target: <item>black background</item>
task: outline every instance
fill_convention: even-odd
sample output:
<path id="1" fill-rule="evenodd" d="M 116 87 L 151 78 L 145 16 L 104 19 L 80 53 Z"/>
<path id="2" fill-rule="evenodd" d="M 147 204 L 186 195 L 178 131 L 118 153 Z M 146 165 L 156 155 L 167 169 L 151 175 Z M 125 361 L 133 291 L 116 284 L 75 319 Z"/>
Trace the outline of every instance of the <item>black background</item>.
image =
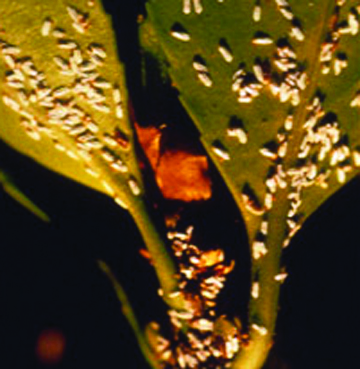
<path id="1" fill-rule="evenodd" d="M 67 344 L 63 360 L 53 368 L 147 368 L 131 331 L 121 313 L 120 306 L 108 281 L 97 267 L 96 260 L 103 259 L 111 265 L 127 290 L 142 323 L 154 319 L 161 320 L 166 309 L 156 295 L 157 283 L 152 270 L 138 252 L 143 243 L 129 215 L 113 204 L 112 200 L 50 172 L 1 144 L 0 148 L 1 166 L 6 168 L 26 194 L 51 216 L 51 224 L 44 224 L 0 191 L 0 369 L 44 368 L 35 355 L 36 341 L 41 331 L 47 328 L 58 328 L 65 335 Z M 275 345 L 267 366 L 276 369 L 295 368 L 360 368 L 359 349 L 359 310 L 360 190 L 360 180 L 356 178 L 332 198 L 310 218 L 283 256 L 290 275 L 281 290 L 281 303 Z M 195 238 L 201 247 L 225 247 L 228 257 L 237 259 L 237 267 L 220 299 L 220 311 L 244 314 L 249 285 L 247 245 L 243 225 L 233 203 L 216 171 L 211 168 L 214 194 L 210 201 L 189 206 L 183 210 L 183 225 L 195 224 Z M 145 99 L 140 90 L 140 59 L 138 53 L 136 15 L 143 10 L 141 2 L 109 1 L 104 2 L 108 11 L 112 14 L 119 42 L 120 56 L 129 66 L 127 70 L 133 104 L 139 115 L 146 115 Z M 178 204 L 162 203 L 160 207 L 177 208 Z"/>

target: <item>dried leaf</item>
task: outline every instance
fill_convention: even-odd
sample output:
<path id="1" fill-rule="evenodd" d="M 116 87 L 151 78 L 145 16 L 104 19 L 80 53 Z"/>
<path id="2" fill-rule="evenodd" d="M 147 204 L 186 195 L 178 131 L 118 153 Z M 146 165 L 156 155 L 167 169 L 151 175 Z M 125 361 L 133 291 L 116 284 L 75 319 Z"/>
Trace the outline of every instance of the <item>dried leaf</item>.
<path id="1" fill-rule="evenodd" d="M 178 144 L 181 148 L 173 149 L 161 146 L 162 131 L 155 127 L 143 127 L 136 125 L 139 141 L 146 155 L 155 174 L 155 179 L 165 199 L 178 200 L 186 202 L 205 200 L 211 198 L 211 182 L 208 173 L 208 162 L 206 156 L 190 152 L 190 150 Z"/>

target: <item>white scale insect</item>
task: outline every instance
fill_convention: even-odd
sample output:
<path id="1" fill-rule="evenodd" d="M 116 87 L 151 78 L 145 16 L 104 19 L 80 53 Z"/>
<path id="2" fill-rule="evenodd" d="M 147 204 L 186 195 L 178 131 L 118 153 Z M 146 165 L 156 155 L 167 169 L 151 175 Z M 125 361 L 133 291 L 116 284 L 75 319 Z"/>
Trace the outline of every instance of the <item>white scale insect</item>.
<path id="1" fill-rule="evenodd" d="M 41 33 L 43 37 L 49 36 L 51 29 L 53 25 L 53 22 L 51 18 L 46 18 L 43 23 L 41 30 Z"/>
<path id="2" fill-rule="evenodd" d="M 224 148 L 219 145 L 218 143 L 214 143 L 212 146 L 212 151 L 221 159 L 226 161 L 230 160 L 230 155 L 228 151 Z"/>
<path id="3" fill-rule="evenodd" d="M 2 47 L 2 54 L 5 55 L 17 55 L 22 51 L 17 46 L 9 45 L 9 44 Z"/>
<path id="4" fill-rule="evenodd" d="M 260 83 L 264 84 L 266 82 L 264 77 L 264 73 L 261 65 L 256 63 L 255 63 L 253 67 L 254 74 L 256 78 Z"/>
<path id="5" fill-rule="evenodd" d="M 259 22 L 261 19 L 262 12 L 262 8 L 261 8 L 260 4 L 256 4 L 254 7 L 252 17 L 254 21 L 255 22 Z"/>
<path id="6" fill-rule="evenodd" d="M 277 153 L 272 151 L 268 148 L 267 147 L 263 147 L 259 149 L 259 153 L 263 156 L 271 160 L 276 160 L 278 156 L 278 154 Z"/>
<path id="7" fill-rule="evenodd" d="M 288 115 L 285 120 L 284 127 L 286 131 L 291 131 L 293 127 L 293 115 Z"/>
<path id="8" fill-rule="evenodd" d="M 103 138 L 104 142 L 108 145 L 112 147 L 116 147 L 118 146 L 118 142 L 108 133 L 104 133 Z"/>
<path id="9" fill-rule="evenodd" d="M 262 336 L 266 336 L 268 333 L 268 331 L 266 327 L 257 325 L 258 324 L 253 324 L 252 323 L 251 328 L 254 330 Z"/>
<path id="10" fill-rule="evenodd" d="M 128 209 L 128 207 L 124 200 L 120 197 L 119 196 L 115 196 L 114 199 L 115 203 L 124 209 Z M 110 186 L 112 193 L 114 193 L 114 191 Z"/>
<path id="11" fill-rule="evenodd" d="M 357 91 L 355 96 L 350 103 L 350 106 L 353 107 L 360 107 L 360 91 Z"/>
<path id="12" fill-rule="evenodd" d="M 236 138 L 239 142 L 241 144 L 246 144 L 248 141 L 248 136 L 246 132 L 243 128 L 239 127 L 229 127 L 227 130 L 227 135 L 230 137 Z"/>
<path id="13" fill-rule="evenodd" d="M 116 171 L 117 171 L 121 173 L 127 173 L 129 171 L 128 167 L 120 160 L 118 160 L 110 164 L 110 167 Z"/>
<path id="14" fill-rule="evenodd" d="M 252 245 L 252 254 L 254 259 L 257 260 L 264 256 L 268 253 L 268 249 L 266 247 L 265 243 L 262 241 L 254 241 Z"/>
<path id="15" fill-rule="evenodd" d="M 218 47 L 218 51 L 225 61 L 225 62 L 230 63 L 233 61 L 234 57 L 230 48 L 225 40 L 220 40 Z"/>
<path id="16" fill-rule="evenodd" d="M 281 14 L 282 14 L 284 18 L 290 21 L 292 21 L 294 19 L 294 15 L 291 10 L 290 6 L 286 5 L 288 6 L 279 6 L 279 10 Z"/>
<path id="17" fill-rule="evenodd" d="M 55 28 L 52 32 L 52 36 L 58 39 L 64 38 L 66 36 L 66 32 L 63 29 L 59 28 Z"/>
<path id="18" fill-rule="evenodd" d="M 13 99 L 6 95 L 3 95 L 2 97 L 3 101 L 5 104 L 6 105 L 14 111 L 18 113 L 20 112 L 20 106 L 17 101 L 13 100 Z"/>
<path id="19" fill-rule="evenodd" d="M 261 33 L 262 34 L 255 34 L 255 35 L 252 40 L 252 44 L 262 46 L 272 45 L 273 44 L 273 40 L 269 35 Z"/>
<path id="20" fill-rule="evenodd" d="M 358 16 L 351 12 L 348 16 L 348 20 L 350 31 L 350 33 L 354 36 L 358 34 L 359 30 L 359 23 Z"/>
<path id="21" fill-rule="evenodd" d="M 102 180 L 101 183 L 103 187 L 110 195 L 114 195 L 115 194 L 115 190 L 114 189 L 108 181 L 104 180 Z M 115 198 L 114 200 L 116 201 Z"/>
<path id="22" fill-rule="evenodd" d="M 86 14 L 82 13 L 75 8 L 68 5 L 67 10 L 67 11 L 69 15 L 73 22 L 72 23 L 73 28 L 78 32 L 82 34 L 84 34 L 89 26 L 89 22 Z"/>
<path id="23" fill-rule="evenodd" d="M 263 220 L 261 223 L 260 227 L 260 231 L 263 235 L 267 235 L 268 231 L 268 222 L 267 220 Z"/>
<path id="24" fill-rule="evenodd" d="M 242 198 L 244 202 L 246 210 L 247 210 L 252 214 L 256 216 L 258 216 L 263 215 L 265 211 L 258 203 L 257 199 L 253 198 L 249 194 L 242 192 Z"/>
<path id="25" fill-rule="evenodd" d="M 336 175 L 338 182 L 342 184 L 346 182 L 346 171 L 343 169 L 339 167 L 336 170 Z"/>
<path id="26" fill-rule="evenodd" d="M 85 167 L 85 171 L 90 175 L 95 178 L 99 178 L 100 177 L 100 173 L 92 168 L 90 167 Z"/>
<path id="27" fill-rule="evenodd" d="M 288 144 L 287 141 L 283 142 L 279 147 L 278 151 L 278 155 L 280 158 L 284 158 L 286 156 Z"/>
<path id="28" fill-rule="evenodd" d="M 335 76 L 339 76 L 342 72 L 344 69 L 348 67 L 348 62 L 346 58 L 342 58 L 337 57 L 334 61 L 334 72 Z"/>
<path id="29" fill-rule="evenodd" d="M 288 274 L 284 272 L 283 272 L 281 273 L 280 273 L 274 276 L 274 280 L 282 283 L 282 282 L 286 281 L 285 280 L 288 276 Z"/>
<path id="30" fill-rule="evenodd" d="M 130 178 L 128 181 L 128 185 L 131 191 L 134 196 L 139 196 L 141 193 L 141 189 L 138 183 L 134 178 Z"/>
<path id="31" fill-rule="evenodd" d="M 173 27 L 170 31 L 170 35 L 174 38 L 180 41 L 185 42 L 189 42 L 191 39 L 191 37 L 189 33 L 184 29 L 179 27 L 173 26 Z"/>
<path id="32" fill-rule="evenodd" d="M 301 42 L 304 41 L 305 37 L 304 33 L 303 32 L 299 27 L 295 26 L 294 25 L 291 29 L 290 34 L 289 32 L 290 37 L 295 38 L 296 40 Z"/>
<path id="33" fill-rule="evenodd" d="M 182 10 L 184 14 L 190 14 L 192 11 L 192 7 L 193 7 L 196 14 L 200 14 L 203 12 L 203 8 L 201 0 L 183 0 L 183 6 Z"/>
<path id="34" fill-rule="evenodd" d="M 78 48 L 78 46 L 76 42 L 70 39 L 59 39 L 57 45 L 60 49 L 69 50 L 73 50 Z"/>
<path id="35" fill-rule="evenodd" d="M 274 197 L 272 193 L 267 192 L 265 195 L 264 202 L 264 206 L 266 210 L 268 210 L 272 209 L 274 200 Z M 265 232 L 261 230 L 263 234 L 267 234 Z M 267 233 L 267 228 L 266 231 Z"/>
<path id="36" fill-rule="evenodd" d="M 259 282 L 253 282 L 252 285 L 251 291 L 251 295 L 253 299 L 258 299 L 260 294 L 260 287 Z"/>
<path id="37" fill-rule="evenodd" d="M 360 151 L 356 149 L 352 151 L 352 156 L 353 162 L 355 167 L 360 167 Z"/>

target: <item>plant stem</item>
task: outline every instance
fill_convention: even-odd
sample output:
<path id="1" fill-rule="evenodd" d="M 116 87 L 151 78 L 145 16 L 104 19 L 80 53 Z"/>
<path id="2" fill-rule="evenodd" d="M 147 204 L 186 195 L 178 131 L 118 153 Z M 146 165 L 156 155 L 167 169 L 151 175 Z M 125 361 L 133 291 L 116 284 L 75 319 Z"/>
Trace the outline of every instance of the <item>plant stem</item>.
<path id="1" fill-rule="evenodd" d="M 21 205 L 40 219 L 45 222 L 50 222 L 50 217 L 35 204 L 23 193 L 21 191 L 15 184 L 10 176 L 4 171 L 0 168 L 0 186 L 2 186 L 4 191 L 11 197 Z"/>
<path id="2" fill-rule="evenodd" d="M 178 310 L 182 310 L 186 309 L 186 303 L 181 294 L 175 298 L 171 298 L 172 293 L 178 290 L 177 270 L 173 259 L 167 249 L 164 241 L 160 236 L 159 232 L 156 228 L 154 220 L 152 219 L 144 201 L 138 201 L 129 209 L 138 228 L 142 236 L 146 246 L 151 256 L 151 260 L 158 278 L 163 294 L 164 301 L 172 308 Z"/>
<path id="3" fill-rule="evenodd" d="M 249 308 L 249 344 L 241 350 L 239 354 L 233 363 L 232 369 L 258 369 L 262 367 L 266 359 L 272 344 L 278 310 L 278 304 L 279 292 L 281 283 L 273 278 L 280 272 L 280 262 L 285 230 L 285 220 L 288 209 L 287 192 L 285 189 L 277 193 L 277 204 L 269 214 L 269 232 L 267 238 L 267 243 L 268 252 L 264 257 L 257 261 L 253 261 L 252 274 L 252 280 L 256 279 L 259 283 L 259 298 L 251 300 Z M 253 324 L 266 328 L 267 332 L 264 336 L 251 327 Z"/>
<path id="4" fill-rule="evenodd" d="M 125 292 L 123 288 L 114 275 L 108 266 L 105 262 L 99 260 L 98 264 L 101 270 L 105 273 L 112 283 L 115 290 L 117 296 L 121 303 L 122 307 L 122 311 L 124 315 L 131 327 L 137 339 L 140 348 L 145 358 L 150 365 L 154 369 L 159 369 L 160 366 L 154 354 L 151 350 L 146 340 L 138 322 L 133 309 Z"/>

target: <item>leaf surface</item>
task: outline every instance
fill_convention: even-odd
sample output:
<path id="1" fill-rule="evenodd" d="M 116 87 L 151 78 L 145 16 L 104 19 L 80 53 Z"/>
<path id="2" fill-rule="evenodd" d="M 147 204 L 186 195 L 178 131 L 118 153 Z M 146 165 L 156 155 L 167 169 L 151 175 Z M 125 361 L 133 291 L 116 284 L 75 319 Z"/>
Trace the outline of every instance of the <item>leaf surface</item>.
<path id="1" fill-rule="evenodd" d="M 233 361 L 232 369 L 261 369 L 272 344 L 278 306 L 279 287 L 287 275 L 281 262 L 282 249 L 288 245 L 305 220 L 330 196 L 359 172 L 360 160 L 359 149 L 360 67 L 359 5 L 357 1 L 333 0 L 301 1 L 215 0 L 148 0 L 147 5 L 147 18 L 142 25 L 141 42 L 148 58 L 156 59 L 163 75 L 170 79 L 171 86 L 177 89 L 181 103 L 199 131 L 201 141 L 226 183 L 241 211 L 247 228 L 252 258 L 252 282 L 248 321 L 249 341 Z"/>
<path id="2" fill-rule="evenodd" d="M 122 206 L 129 207 L 132 198 L 142 192 L 142 185 L 133 144 L 133 131 L 129 124 L 127 108 L 127 94 L 123 77 L 123 69 L 118 59 L 115 40 L 110 18 L 104 11 L 99 1 L 59 1 L 46 2 L 39 0 L 15 1 L 5 0 L 0 3 L 1 28 L 0 33 L 0 114 L 2 118 L 0 128 L 0 138 L 19 151 L 43 165 L 74 180 L 115 197 Z"/>
<path id="3" fill-rule="evenodd" d="M 289 2 L 288 6 L 280 7 L 281 1 L 263 2 L 233 0 L 179 1 L 152 0 L 147 3 L 148 18 L 142 27 L 142 43 L 145 49 L 160 60 L 162 66 L 168 65 L 166 71 L 171 78 L 172 84 L 179 92 L 180 100 L 198 128 L 203 144 L 227 183 L 241 209 L 248 227 L 250 239 L 254 239 L 263 214 L 268 212 L 273 204 L 286 192 L 302 202 L 299 206 L 292 200 L 283 206 L 296 207 L 297 221 L 301 223 L 328 197 L 358 172 L 359 118 L 359 100 L 358 95 L 360 71 L 359 65 L 360 45 L 357 26 L 359 17 L 356 1 L 348 1 L 342 6 L 336 6 L 336 1 Z M 269 177 L 276 180 L 280 177 L 271 196 Z M 285 127 L 286 118 L 294 122 Z M 279 183 L 287 188 L 280 188 Z"/>

